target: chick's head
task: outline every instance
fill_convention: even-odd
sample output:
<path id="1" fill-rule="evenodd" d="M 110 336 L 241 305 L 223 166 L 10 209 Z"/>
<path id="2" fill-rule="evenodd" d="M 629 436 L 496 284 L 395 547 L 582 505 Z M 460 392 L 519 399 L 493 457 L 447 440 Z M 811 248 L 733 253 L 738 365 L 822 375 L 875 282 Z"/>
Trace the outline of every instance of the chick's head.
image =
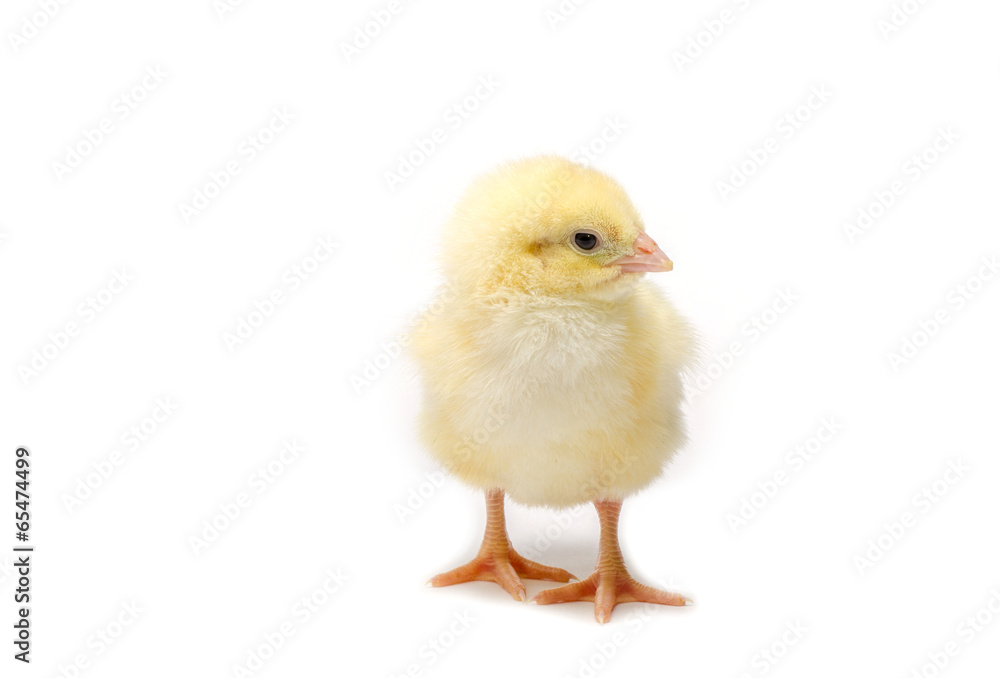
<path id="1" fill-rule="evenodd" d="M 454 284 L 486 294 L 509 291 L 538 295 L 579 295 L 612 298 L 630 289 L 642 272 L 671 270 L 673 264 L 646 233 L 640 216 L 620 185 L 604 174 L 559 157 L 545 156 L 508 164 L 476 181 L 460 202 L 445 236 L 445 269 Z"/>

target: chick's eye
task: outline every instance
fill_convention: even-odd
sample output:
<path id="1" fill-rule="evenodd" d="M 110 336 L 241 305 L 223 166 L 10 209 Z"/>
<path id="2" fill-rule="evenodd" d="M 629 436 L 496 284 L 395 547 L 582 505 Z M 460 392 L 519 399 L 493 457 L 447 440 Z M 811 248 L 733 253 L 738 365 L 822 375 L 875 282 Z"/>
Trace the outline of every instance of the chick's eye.
<path id="1" fill-rule="evenodd" d="M 599 240 L 596 234 L 585 231 L 579 231 L 574 234 L 573 239 L 575 245 L 580 249 L 586 251 L 590 251 L 596 248 L 599 243 Z"/>

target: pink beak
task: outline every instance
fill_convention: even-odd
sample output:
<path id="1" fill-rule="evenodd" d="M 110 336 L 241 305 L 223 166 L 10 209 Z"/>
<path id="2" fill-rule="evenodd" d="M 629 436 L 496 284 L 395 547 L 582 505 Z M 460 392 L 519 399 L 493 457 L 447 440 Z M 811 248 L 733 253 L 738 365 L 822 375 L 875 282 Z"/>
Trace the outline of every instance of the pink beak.
<path id="1" fill-rule="evenodd" d="M 619 258 L 611 262 L 611 265 L 619 265 L 622 272 L 634 273 L 649 272 L 666 272 L 672 270 L 672 262 L 658 246 L 655 241 L 644 232 L 640 232 L 633 244 L 633 254 Z"/>

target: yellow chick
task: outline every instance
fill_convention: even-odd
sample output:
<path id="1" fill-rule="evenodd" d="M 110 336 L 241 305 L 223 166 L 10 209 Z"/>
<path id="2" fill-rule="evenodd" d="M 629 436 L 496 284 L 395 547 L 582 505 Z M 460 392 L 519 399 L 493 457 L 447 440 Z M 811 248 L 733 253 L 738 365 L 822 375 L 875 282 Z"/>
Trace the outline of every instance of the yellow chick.
<path id="1" fill-rule="evenodd" d="M 593 501 L 601 526 L 597 567 L 589 578 L 539 593 L 531 602 L 541 604 L 582 600 L 594 601 L 597 621 L 607 622 L 616 603 L 635 601 L 675 605 L 690 604 L 685 597 L 639 584 L 627 573 L 616 534 L 622 499 L 650 484 L 685 441 L 681 374 L 693 357 L 692 331 L 657 288 L 644 279 L 644 272 L 671 271 L 672 263 L 645 231 L 643 222 L 623 189 L 606 175 L 559 157 L 545 156 L 504 165 L 475 182 L 458 205 L 444 233 L 445 298 L 439 312 L 427 315 L 412 334 L 412 346 L 425 389 L 420 424 L 421 439 L 434 458 L 459 480 L 486 492 L 487 524 L 482 546 L 473 561 L 430 580 L 429 585 L 444 586 L 474 580 L 495 581 L 517 600 L 526 600 L 521 577 L 566 582 L 574 579 L 569 572 L 525 559 L 511 547 L 504 519 L 505 494 L 521 504 L 562 508 Z"/>

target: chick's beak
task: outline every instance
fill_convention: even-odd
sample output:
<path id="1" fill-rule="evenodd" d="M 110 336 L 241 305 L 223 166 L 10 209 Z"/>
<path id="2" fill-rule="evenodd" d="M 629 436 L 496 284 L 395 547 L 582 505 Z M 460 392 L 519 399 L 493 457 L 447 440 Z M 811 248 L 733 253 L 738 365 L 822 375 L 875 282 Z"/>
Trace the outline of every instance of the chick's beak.
<path id="1" fill-rule="evenodd" d="M 664 272 L 672 270 L 672 262 L 658 246 L 655 241 L 644 232 L 640 232 L 633 244 L 633 254 L 616 259 L 609 263 L 620 266 L 622 272 L 636 273 L 647 272 Z"/>

